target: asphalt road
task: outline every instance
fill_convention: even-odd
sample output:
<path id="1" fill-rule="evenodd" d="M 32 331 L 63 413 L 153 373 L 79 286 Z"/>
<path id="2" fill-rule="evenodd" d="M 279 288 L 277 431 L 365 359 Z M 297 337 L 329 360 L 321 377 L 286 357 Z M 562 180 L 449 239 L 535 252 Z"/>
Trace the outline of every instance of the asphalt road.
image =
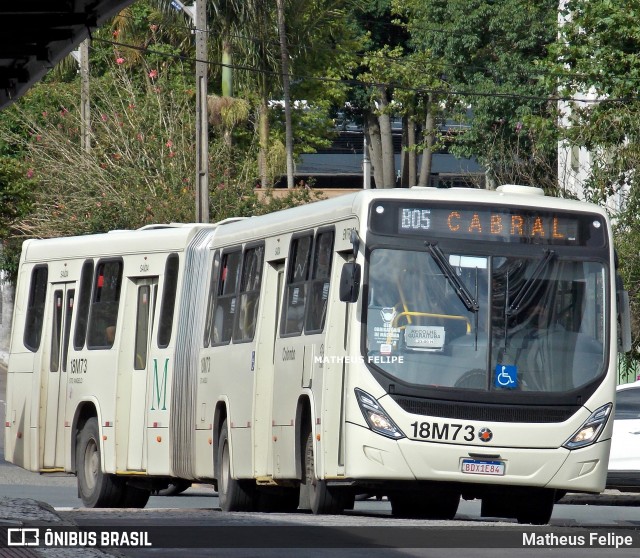
<path id="1" fill-rule="evenodd" d="M 598 497 L 570 494 L 556 507 L 550 526 L 540 528 L 545 533 L 565 532 L 578 533 L 584 530 L 605 529 L 609 532 L 634 532 L 638 545 L 634 549 L 588 548 L 501 548 L 502 537 L 516 536 L 520 541 L 524 527 L 508 521 L 479 517 L 479 502 L 461 502 L 455 521 L 433 521 L 403 520 L 391 517 L 389 502 L 371 500 L 357 503 L 355 511 L 342 516 L 315 516 L 302 512 L 292 514 L 224 513 L 220 511 L 215 493 L 211 487 L 196 485 L 178 497 L 152 497 L 145 510 L 84 510 L 77 496 L 75 476 L 44 476 L 23 470 L 4 461 L 4 429 L 0 429 L 0 494 L 12 501 L 28 498 L 46 502 L 56 508 L 56 512 L 63 521 L 89 528 L 117 528 L 133 527 L 147 529 L 174 542 L 163 544 L 179 548 L 119 549 L 119 555 L 134 558 L 155 558 L 229 556 L 234 558 L 320 556 L 363 558 L 418 556 L 432 558 L 451 558 L 452 548 L 455 544 L 464 549 L 454 555 L 477 558 L 546 557 L 551 558 L 585 554 L 596 557 L 637 556 L 640 545 L 640 497 L 610 492 Z M 0 406 L 3 406 L 6 389 L 6 370 L 0 364 Z M 52 554 L 52 549 L 46 549 L 44 557 L 85 556 L 75 552 Z M 409 528 L 406 544 L 396 533 L 404 533 L 403 528 Z M 199 537 L 205 537 L 205 542 L 194 548 L 188 545 L 197 543 Z M 408 548 L 379 548 L 387 543 Z M 341 542 L 345 548 L 324 548 Z"/>

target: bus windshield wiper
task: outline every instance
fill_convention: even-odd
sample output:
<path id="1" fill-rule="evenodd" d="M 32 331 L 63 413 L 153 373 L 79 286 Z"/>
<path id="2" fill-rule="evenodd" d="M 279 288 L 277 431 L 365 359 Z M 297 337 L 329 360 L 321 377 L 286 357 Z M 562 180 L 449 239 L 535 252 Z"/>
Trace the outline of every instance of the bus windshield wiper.
<path id="1" fill-rule="evenodd" d="M 479 304 L 464 284 L 458 277 L 455 271 L 450 264 L 441 249 L 435 244 L 427 243 L 426 245 L 436 263 L 443 273 L 447 278 L 454 289 L 457 295 L 468 310 L 475 313 L 479 312 Z"/>
<path id="2" fill-rule="evenodd" d="M 518 309 L 525 298 L 527 298 L 533 287 L 534 283 L 546 268 L 555 255 L 555 252 L 551 250 L 545 250 L 545 255 L 538 263 L 530 277 L 525 282 L 509 305 L 506 312 L 507 315 L 512 315 Z"/>

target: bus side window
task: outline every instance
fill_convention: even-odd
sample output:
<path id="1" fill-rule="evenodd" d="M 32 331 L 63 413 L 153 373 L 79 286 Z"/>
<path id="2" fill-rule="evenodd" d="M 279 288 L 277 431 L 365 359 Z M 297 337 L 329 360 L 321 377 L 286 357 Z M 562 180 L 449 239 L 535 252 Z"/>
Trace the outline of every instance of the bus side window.
<path id="1" fill-rule="evenodd" d="M 233 337 L 233 342 L 238 342 L 251 341 L 254 336 L 258 313 L 258 306 L 262 274 L 264 251 L 264 245 L 250 248 L 245 250 L 240 285 L 239 302 Z"/>
<path id="2" fill-rule="evenodd" d="M 220 256 L 219 252 L 216 252 L 213 258 L 213 262 L 211 270 L 209 293 L 207 305 L 207 310 L 205 322 L 205 328 L 203 342 L 203 347 L 208 347 L 210 343 L 213 343 L 212 337 L 213 323 L 213 311 L 215 302 L 217 281 L 217 276 L 220 265 Z"/>
<path id="3" fill-rule="evenodd" d="M 70 289 L 67 293 L 67 298 L 65 307 L 64 336 L 62 342 L 62 371 L 67 372 L 67 359 L 70 340 L 71 322 L 74 308 L 75 294 L 75 289 Z"/>
<path id="4" fill-rule="evenodd" d="M 317 234 L 313 260 L 313 267 L 310 285 L 309 300 L 305 329 L 305 333 L 319 332 L 323 330 L 325 321 L 328 302 L 334 240 L 334 231 L 327 231 Z"/>
<path id="5" fill-rule="evenodd" d="M 53 310 L 53 317 L 51 341 L 50 360 L 50 372 L 58 372 L 60 361 L 60 349 L 61 339 L 63 308 L 63 291 L 61 290 L 54 291 Z"/>
<path id="6" fill-rule="evenodd" d="M 99 263 L 96 269 L 96 275 L 95 279 L 89 321 L 89 327 L 87 347 L 91 349 L 110 349 L 113 345 L 116 329 L 120 298 L 123 266 L 121 260 L 112 260 Z"/>
<path id="7" fill-rule="evenodd" d="M 165 268 L 163 292 L 158 331 L 158 348 L 166 348 L 169 344 L 171 339 L 176 297 L 177 289 L 179 266 L 179 258 L 177 254 L 170 254 L 167 259 Z"/>
<path id="8" fill-rule="evenodd" d="M 48 268 L 45 266 L 38 266 L 33 269 L 31 280 L 24 335 L 23 340 L 25 346 L 30 350 L 35 352 L 39 349 L 42 333 L 48 277 Z"/>
<path id="9" fill-rule="evenodd" d="M 286 297 L 283 309 L 284 313 L 281 329 L 281 335 L 300 334 L 303 330 L 309 273 L 311 250 L 313 237 L 309 235 L 292 239 L 288 263 Z"/>
<path id="10" fill-rule="evenodd" d="M 150 315 L 149 306 L 151 295 L 151 290 L 149 285 L 143 285 L 138 288 L 136 316 L 135 341 L 134 363 L 133 364 L 135 370 L 142 370 L 146 369 L 147 364 L 148 344 L 147 346 L 150 322 Z"/>
<path id="11" fill-rule="evenodd" d="M 85 344 L 90 304 L 91 296 L 91 289 L 94 271 L 94 264 L 93 260 L 88 260 L 84 262 L 81 273 L 79 296 L 75 331 L 74 336 L 74 350 L 82 350 Z"/>
<path id="12" fill-rule="evenodd" d="M 213 316 L 213 332 L 211 344 L 216 344 L 227 343 L 231 340 L 236 309 L 238 280 L 239 276 L 240 258 L 241 253 L 239 249 L 235 251 L 223 254 L 221 264 L 221 270 L 218 283 L 217 294 Z"/>

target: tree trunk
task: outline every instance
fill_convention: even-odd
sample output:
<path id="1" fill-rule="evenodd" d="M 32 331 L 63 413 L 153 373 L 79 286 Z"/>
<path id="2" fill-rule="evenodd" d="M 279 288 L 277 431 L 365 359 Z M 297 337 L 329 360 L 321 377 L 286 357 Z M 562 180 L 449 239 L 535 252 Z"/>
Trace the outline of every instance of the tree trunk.
<path id="1" fill-rule="evenodd" d="M 433 147 L 435 140 L 435 121 L 431 96 L 429 96 L 427 107 L 427 113 L 425 121 L 425 127 L 423 135 L 425 142 L 425 147 L 423 151 L 420 173 L 419 186 L 429 186 L 432 164 Z"/>
<path id="2" fill-rule="evenodd" d="M 393 145 L 391 119 L 388 113 L 388 107 L 387 92 L 385 88 L 379 87 L 379 101 L 380 104 L 379 111 L 380 136 L 381 144 L 383 171 L 383 188 L 394 188 L 396 183 L 395 163 Z"/>
<path id="3" fill-rule="evenodd" d="M 280 43 L 283 87 L 285 116 L 286 159 L 287 171 L 287 187 L 291 189 L 294 185 L 293 144 L 293 139 L 291 109 L 290 103 L 289 62 L 285 22 L 284 5 L 284 0 L 276 0 L 277 6 L 278 28 Z"/>
<path id="4" fill-rule="evenodd" d="M 369 152 L 374 178 L 376 188 L 383 188 L 383 172 L 382 151 L 380 135 L 380 129 L 378 120 L 374 114 L 368 111 L 365 116 L 366 118 L 365 132 L 369 148 Z"/>
<path id="5" fill-rule="evenodd" d="M 401 187 L 406 188 L 417 185 L 416 176 L 417 167 L 416 166 L 416 155 L 415 146 L 416 142 L 415 125 L 415 121 L 413 115 L 403 116 L 403 124 L 401 165 Z"/>
<path id="6" fill-rule="evenodd" d="M 270 186 L 268 173 L 267 160 L 268 147 L 269 129 L 268 100 L 269 99 L 263 98 L 260 103 L 259 110 L 259 156 L 258 161 L 261 184 L 262 188 L 266 188 Z"/>
<path id="7" fill-rule="evenodd" d="M 400 188 L 406 188 L 409 186 L 409 157 L 408 142 L 409 144 L 408 135 L 408 120 L 407 116 L 403 116 L 402 121 L 402 133 L 401 152 L 400 159 L 401 171 Z"/>
<path id="8" fill-rule="evenodd" d="M 222 96 L 231 97 L 233 96 L 233 68 L 232 70 L 233 59 L 232 46 L 230 40 L 224 39 L 222 46 L 222 59 L 221 82 L 221 90 Z"/>
<path id="9" fill-rule="evenodd" d="M 410 115 L 408 119 L 407 141 L 408 149 L 408 162 L 409 168 L 408 177 L 409 187 L 417 185 L 417 159 L 415 147 L 416 145 L 416 126 L 414 116 Z"/>
<path id="10" fill-rule="evenodd" d="M 231 99 L 233 96 L 233 72 L 231 66 L 233 62 L 232 47 L 230 40 L 224 38 L 222 45 L 222 59 L 221 82 L 221 91 L 223 97 L 227 97 Z M 223 126 L 223 138 L 226 146 L 231 150 L 232 144 L 232 135 L 231 131 L 227 126 Z M 228 169 L 225 169 L 225 175 L 228 175 Z M 228 177 L 224 179 L 228 182 Z"/>

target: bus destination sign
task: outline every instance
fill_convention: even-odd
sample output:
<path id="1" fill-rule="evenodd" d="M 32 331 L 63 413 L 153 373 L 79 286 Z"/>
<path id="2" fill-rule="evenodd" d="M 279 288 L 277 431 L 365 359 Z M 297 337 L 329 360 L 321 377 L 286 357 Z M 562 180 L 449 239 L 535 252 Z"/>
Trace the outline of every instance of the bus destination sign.
<path id="1" fill-rule="evenodd" d="M 604 246 L 606 242 L 604 236 L 605 227 L 601 217 L 597 215 L 578 214 L 533 208 L 495 207 L 470 207 L 461 204 L 457 207 L 418 203 L 414 204 L 374 202 L 371 214 L 371 226 L 373 231 L 385 234 L 413 235 L 468 240 L 477 240 L 534 244 Z"/>
<path id="2" fill-rule="evenodd" d="M 578 220 L 550 214 L 542 214 L 534 212 L 517 212 L 511 211 L 504 213 L 493 210 L 423 209 L 400 207 L 399 232 L 412 234 L 427 231 L 432 228 L 449 236 L 458 236 L 471 239 L 487 239 L 492 238 L 511 241 L 547 241 L 573 244 L 578 242 Z"/>

